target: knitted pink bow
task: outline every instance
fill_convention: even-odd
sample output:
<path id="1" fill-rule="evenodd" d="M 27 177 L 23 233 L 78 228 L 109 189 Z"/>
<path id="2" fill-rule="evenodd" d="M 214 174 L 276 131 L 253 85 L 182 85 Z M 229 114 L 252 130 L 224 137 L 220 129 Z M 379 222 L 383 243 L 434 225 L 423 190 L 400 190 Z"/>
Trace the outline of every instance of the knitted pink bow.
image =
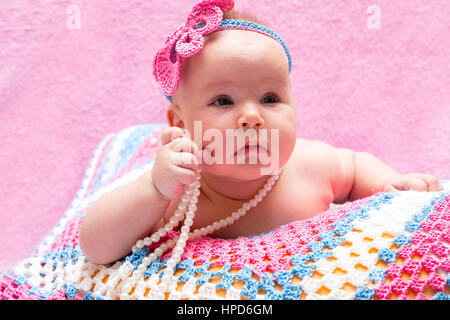
<path id="1" fill-rule="evenodd" d="M 154 59 L 153 68 L 153 74 L 167 96 L 172 96 L 176 91 L 181 78 L 183 57 L 189 57 L 197 53 L 203 48 L 204 42 L 204 36 L 217 30 L 223 18 L 223 12 L 232 10 L 234 6 L 234 0 L 205 0 L 196 4 L 193 8 L 186 22 L 178 27 L 176 31 L 170 36 L 166 40 L 163 48 L 158 51 Z"/>

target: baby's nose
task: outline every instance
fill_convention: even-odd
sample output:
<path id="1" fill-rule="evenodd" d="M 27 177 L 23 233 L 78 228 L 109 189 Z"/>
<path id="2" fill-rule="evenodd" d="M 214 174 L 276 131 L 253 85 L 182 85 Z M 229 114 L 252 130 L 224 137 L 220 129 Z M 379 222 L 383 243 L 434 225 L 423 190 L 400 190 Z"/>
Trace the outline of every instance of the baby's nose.
<path id="1" fill-rule="evenodd" d="M 264 125 L 264 120 L 258 111 L 254 110 L 247 110 L 249 111 L 246 111 L 239 117 L 238 122 L 238 127 L 241 128 L 247 128 L 245 129 L 257 127 L 258 128 L 262 128 Z"/>

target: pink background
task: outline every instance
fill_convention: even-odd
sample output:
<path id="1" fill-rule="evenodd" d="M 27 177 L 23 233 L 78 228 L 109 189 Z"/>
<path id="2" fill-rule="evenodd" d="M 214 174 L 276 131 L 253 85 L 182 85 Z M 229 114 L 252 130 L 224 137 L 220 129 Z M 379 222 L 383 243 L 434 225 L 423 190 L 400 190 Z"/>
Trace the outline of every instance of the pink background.
<path id="1" fill-rule="evenodd" d="M 194 1 L 132 0 L 73 0 L 69 1 L 45 0 L 16 0 L 0 2 L 0 264 L 0 270 L 10 267 L 30 254 L 65 212 L 79 187 L 94 149 L 106 134 L 137 124 L 165 121 L 164 112 L 167 102 L 152 76 L 152 58 L 168 34 L 184 20 Z M 323 140 L 334 145 L 372 153 L 402 173 L 415 172 L 431 173 L 443 179 L 450 178 L 450 4 L 447 0 L 372 0 L 344 1 L 240 0 L 236 8 L 248 9 L 268 22 L 286 41 L 293 57 L 292 85 L 298 110 L 298 134 L 306 138 Z M 366 25 L 368 6 L 377 4 L 381 10 L 381 30 L 369 30 Z M 81 29 L 70 30 L 66 25 L 69 14 L 65 11 L 71 3 L 80 7 Z"/>

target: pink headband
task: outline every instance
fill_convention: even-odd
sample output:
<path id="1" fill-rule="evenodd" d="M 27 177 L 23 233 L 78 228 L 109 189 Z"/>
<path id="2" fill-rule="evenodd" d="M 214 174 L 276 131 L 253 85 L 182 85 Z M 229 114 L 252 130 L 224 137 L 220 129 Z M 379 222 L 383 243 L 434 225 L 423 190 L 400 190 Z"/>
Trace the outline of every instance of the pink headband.
<path id="1" fill-rule="evenodd" d="M 158 51 L 154 59 L 153 66 L 153 74 L 155 78 L 160 85 L 165 94 L 167 99 L 172 103 L 171 97 L 177 90 L 182 74 L 182 69 L 183 57 L 189 57 L 197 53 L 203 48 L 204 42 L 204 36 L 220 30 L 231 29 L 245 30 L 257 32 L 268 36 L 280 42 L 283 47 L 288 58 L 290 72 L 292 68 L 291 56 L 285 43 L 277 33 L 270 29 L 253 22 L 230 19 L 223 20 L 223 12 L 232 10 L 234 6 L 234 0 L 203 0 L 195 5 L 190 13 L 186 22 L 178 27 L 176 31 L 170 36 L 166 40 L 163 48 Z"/>

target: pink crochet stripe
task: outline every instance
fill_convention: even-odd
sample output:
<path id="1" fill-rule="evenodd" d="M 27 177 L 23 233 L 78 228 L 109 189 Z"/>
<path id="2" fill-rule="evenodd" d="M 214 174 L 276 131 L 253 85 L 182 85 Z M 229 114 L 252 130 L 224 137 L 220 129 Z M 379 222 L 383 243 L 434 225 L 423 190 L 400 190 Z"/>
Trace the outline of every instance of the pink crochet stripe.
<path id="1" fill-rule="evenodd" d="M 433 210 L 430 211 L 429 218 L 422 221 L 420 229 L 415 231 L 411 235 L 411 243 L 407 245 L 403 245 L 398 248 L 398 257 L 404 259 L 402 263 L 395 262 L 388 264 L 386 272 L 390 279 L 389 283 L 386 281 L 378 283 L 374 286 L 376 296 L 380 299 L 389 299 L 392 294 L 396 294 L 398 299 L 411 299 L 407 296 L 408 290 L 412 290 L 416 295 L 414 299 L 423 300 L 431 299 L 423 293 L 425 287 L 428 286 L 436 292 L 444 292 L 446 284 L 446 280 L 438 272 L 440 269 L 448 274 L 450 270 L 449 247 L 443 244 L 445 242 L 450 243 L 450 195 L 445 197 L 445 201 L 437 201 L 434 205 Z M 407 280 L 401 279 L 404 274 L 409 275 Z"/>
<path id="2" fill-rule="evenodd" d="M 82 218 L 88 209 L 87 207 L 81 214 L 74 218 L 70 220 L 64 228 L 60 235 L 56 238 L 49 249 L 44 253 L 48 253 L 53 251 L 60 250 L 64 249 L 67 245 L 73 245 L 73 248 L 77 246 L 79 242 L 79 235 L 82 222 Z"/>
<path id="3" fill-rule="evenodd" d="M 24 283 L 26 284 L 19 285 L 15 283 L 13 278 L 9 276 L 5 276 L 2 280 L 0 277 L 0 300 L 39 300 L 39 294 L 35 294 L 31 295 L 27 293 L 31 288 L 30 284 Z"/>
<path id="4" fill-rule="evenodd" d="M 327 212 L 311 218 L 294 222 L 277 228 L 273 233 L 261 236 L 251 238 L 241 237 L 232 240 L 226 239 L 217 239 L 209 237 L 203 237 L 187 242 L 181 261 L 188 259 L 194 259 L 196 265 L 200 265 L 210 260 L 212 266 L 222 266 L 227 263 L 231 263 L 232 268 L 241 269 L 250 264 L 253 266 L 253 273 L 260 277 L 266 271 L 274 272 L 288 269 L 290 263 L 291 255 L 300 254 L 305 254 L 310 250 L 307 245 L 312 241 L 319 241 L 318 234 L 324 231 L 329 231 L 333 229 L 333 222 L 346 216 L 346 213 L 358 209 L 363 205 L 370 202 L 370 198 L 366 198 L 342 205 L 341 207 L 330 208 Z M 162 260 L 168 259 L 171 255 L 171 250 L 163 256 Z M 173 238 L 180 232 L 173 232 L 168 235 L 168 238 Z"/>

